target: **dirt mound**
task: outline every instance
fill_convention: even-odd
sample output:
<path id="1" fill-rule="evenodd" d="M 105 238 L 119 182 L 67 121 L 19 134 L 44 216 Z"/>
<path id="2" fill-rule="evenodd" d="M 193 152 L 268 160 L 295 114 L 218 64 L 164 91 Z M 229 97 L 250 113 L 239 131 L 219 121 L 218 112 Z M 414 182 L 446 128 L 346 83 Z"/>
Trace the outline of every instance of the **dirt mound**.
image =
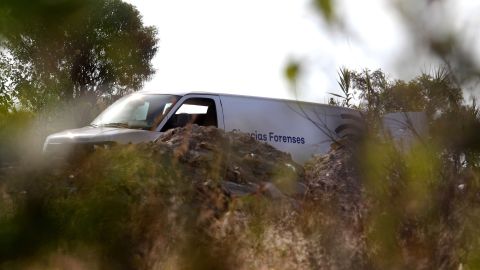
<path id="1" fill-rule="evenodd" d="M 338 207 L 338 211 L 350 216 L 357 214 L 361 201 L 361 185 L 359 175 L 356 170 L 356 164 L 352 149 L 345 146 L 334 146 L 326 155 L 317 155 L 305 164 L 305 180 L 308 188 L 307 195 L 307 199 L 327 205 Z"/>
<path id="2" fill-rule="evenodd" d="M 213 254 L 227 252 L 221 260 L 206 254 L 201 255 L 199 259 L 216 264 L 223 261 L 231 265 L 243 265 L 229 260 L 237 260 L 233 254 L 241 250 L 250 250 L 251 243 L 255 241 L 248 232 L 253 224 L 263 224 L 255 226 L 263 227 L 269 213 L 258 210 L 264 208 L 263 204 L 271 202 L 279 208 L 281 203 L 270 199 L 279 199 L 286 204 L 293 205 L 294 197 L 303 196 L 305 192 L 303 168 L 292 160 L 290 155 L 276 149 L 270 145 L 257 141 L 247 134 L 232 132 L 225 132 L 216 128 L 194 125 L 170 130 L 152 143 L 133 145 L 137 152 L 152 153 L 152 159 L 164 164 L 169 161 L 174 171 L 182 170 L 180 179 L 190 179 L 194 192 L 174 201 L 185 201 L 185 197 L 193 198 L 193 202 L 186 207 L 188 213 L 182 216 L 193 216 L 186 224 L 197 224 L 193 225 L 186 225 L 180 235 L 192 235 L 186 240 L 188 248 L 195 248 L 200 245 L 208 248 Z M 152 265 L 164 263 L 159 254 L 165 253 L 163 244 L 159 250 L 148 246 L 139 253 L 148 254 L 142 260 L 147 270 Z M 186 206 L 174 206 L 169 207 L 170 216 Z M 180 223 L 176 217 L 172 223 Z M 152 243 L 150 239 L 142 242 Z M 257 215 L 251 212 L 260 211 Z M 159 236 L 152 236 L 154 240 Z"/>
<path id="3" fill-rule="evenodd" d="M 268 144 L 259 142 L 246 134 L 234 132 L 226 132 L 213 127 L 204 127 L 196 125 L 192 125 L 183 128 L 179 128 L 170 130 L 157 139 L 155 143 L 141 146 L 156 149 L 168 148 L 177 162 L 184 164 L 189 173 L 197 178 L 220 180 L 225 188 L 234 195 L 242 195 L 250 193 L 266 191 L 269 196 L 278 197 L 300 193 L 304 191 L 303 186 L 299 183 L 303 182 L 303 168 L 294 162 L 289 154 L 280 151 Z"/>
<path id="4" fill-rule="evenodd" d="M 305 164 L 305 179 L 307 187 L 306 201 L 313 205 L 314 211 L 323 212 L 322 221 L 318 223 L 324 226 L 323 230 L 328 231 L 330 236 L 319 240 L 327 242 L 329 246 L 329 254 L 327 257 L 337 266 L 343 269 L 349 269 L 354 268 L 361 269 L 370 268 L 367 264 L 365 233 L 363 226 L 363 220 L 366 213 L 366 208 L 362 199 L 362 186 L 360 180 L 360 176 L 356 168 L 356 158 L 352 148 L 345 146 L 334 145 L 327 154 L 315 157 Z"/>

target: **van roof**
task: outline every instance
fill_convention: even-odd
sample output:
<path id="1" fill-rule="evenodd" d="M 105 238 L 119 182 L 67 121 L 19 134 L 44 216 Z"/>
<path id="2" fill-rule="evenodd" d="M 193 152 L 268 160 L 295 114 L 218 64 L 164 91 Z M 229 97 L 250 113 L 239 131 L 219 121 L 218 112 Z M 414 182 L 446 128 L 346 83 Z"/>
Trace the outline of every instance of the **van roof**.
<path id="1" fill-rule="evenodd" d="M 323 103 L 311 102 L 292 99 L 275 98 L 258 96 L 254 96 L 235 94 L 231 94 L 219 92 L 198 91 L 172 92 L 153 90 L 142 90 L 137 92 L 137 93 L 146 94 L 167 94 L 183 96 L 189 94 L 203 94 L 223 96 L 241 97 L 259 99 L 271 100 L 282 101 L 295 102 L 303 104 L 311 104 L 324 106 L 329 107 L 336 107 L 344 109 L 347 109 L 358 112 L 358 110 L 352 108 L 344 107 L 337 106 Z"/>

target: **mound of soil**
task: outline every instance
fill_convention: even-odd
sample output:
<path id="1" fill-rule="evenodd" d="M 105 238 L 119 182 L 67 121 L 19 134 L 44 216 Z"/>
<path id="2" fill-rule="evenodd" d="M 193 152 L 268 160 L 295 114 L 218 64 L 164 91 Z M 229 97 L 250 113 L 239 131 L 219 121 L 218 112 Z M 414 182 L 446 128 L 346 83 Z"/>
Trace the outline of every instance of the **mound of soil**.
<path id="1" fill-rule="evenodd" d="M 197 179 L 205 179 L 220 180 L 224 188 L 233 195 L 244 195 L 249 193 L 264 192 L 273 197 L 281 197 L 285 194 L 290 195 L 304 192 L 303 179 L 303 168 L 292 160 L 290 155 L 280 151 L 268 144 L 260 142 L 246 134 L 234 132 L 225 132 L 214 127 L 204 127 L 195 125 L 169 130 L 160 137 L 154 143 L 140 146 L 149 149 L 163 149 L 172 153 L 174 159 L 185 166 Z"/>
<path id="2" fill-rule="evenodd" d="M 334 206 L 338 207 L 337 211 L 341 212 L 347 215 L 355 215 L 360 206 L 361 198 L 361 185 L 359 175 L 356 170 L 356 163 L 352 149 L 346 146 L 340 146 L 334 145 L 328 153 L 324 155 L 317 155 L 307 162 L 304 167 L 305 171 L 305 179 L 308 189 L 307 196 L 308 200 L 314 201 L 329 206 Z"/>

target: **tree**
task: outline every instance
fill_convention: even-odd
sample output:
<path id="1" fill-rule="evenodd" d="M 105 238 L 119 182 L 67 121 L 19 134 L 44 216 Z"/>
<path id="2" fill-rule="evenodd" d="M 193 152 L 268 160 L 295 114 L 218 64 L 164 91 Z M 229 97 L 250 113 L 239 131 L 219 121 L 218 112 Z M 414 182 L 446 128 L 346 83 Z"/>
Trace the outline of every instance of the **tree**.
<path id="1" fill-rule="evenodd" d="M 1 51 L 0 58 L 0 102 L 11 109 L 13 102 L 28 110 L 38 110 L 46 108 L 52 104 L 82 99 L 94 104 L 100 97 L 111 98 L 139 88 L 154 72 L 151 61 L 157 50 L 156 28 L 144 26 L 139 12 L 131 5 L 118 0 L 79 0 L 45 1 L 5 0 L 0 3 L 0 47 Z"/>
<path id="2" fill-rule="evenodd" d="M 431 73 L 423 73 L 408 82 L 401 80 L 389 80 L 382 70 L 371 71 L 367 69 L 360 72 L 341 68 L 339 72 L 339 87 L 343 94 L 328 93 L 331 95 L 340 98 L 339 105 L 350 107 L 352 106 L 351 102 L 356 98 L 358 104 L 356 107 L 365 112 L 380 116 L 386 113 L 408 111 L 425 111 L 431 120 L 432 119 L 448 112 L 454 112 L 459 110 L 462 105 L 463 99 L 462 89 L 456 84 L 453 78 L 446 68 L 440 68 Z"/>

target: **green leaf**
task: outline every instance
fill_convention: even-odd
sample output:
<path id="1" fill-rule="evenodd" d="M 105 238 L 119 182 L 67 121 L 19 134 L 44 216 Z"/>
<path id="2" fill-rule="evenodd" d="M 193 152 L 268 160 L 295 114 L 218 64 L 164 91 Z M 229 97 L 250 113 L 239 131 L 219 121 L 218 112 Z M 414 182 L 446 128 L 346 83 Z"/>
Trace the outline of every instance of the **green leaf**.
<path id="1" fill-rule="evenodd" d="M 295 61 L 291 61 L 287 66 L 284 71 L 284 74 L 288 81 L 293 84 L 295 83 L 301 71 L 301 66 L 299 62 Z"/>
<path id="2" fill-rule="evenodd" d="M 331 95 L 341 98 L 347 98 L 343 96 L 335 93 L 329 92 L 327 93 L 330 95 Z"/>
<path id="3" fill-rule="evenodd" d="M 314 0 L 314 4 L 318 11 L 320 11 L 326 20 L 328 22 L 332 22 L 334 18 L 334 10 L 333 5 L 331 0 Z"/>

